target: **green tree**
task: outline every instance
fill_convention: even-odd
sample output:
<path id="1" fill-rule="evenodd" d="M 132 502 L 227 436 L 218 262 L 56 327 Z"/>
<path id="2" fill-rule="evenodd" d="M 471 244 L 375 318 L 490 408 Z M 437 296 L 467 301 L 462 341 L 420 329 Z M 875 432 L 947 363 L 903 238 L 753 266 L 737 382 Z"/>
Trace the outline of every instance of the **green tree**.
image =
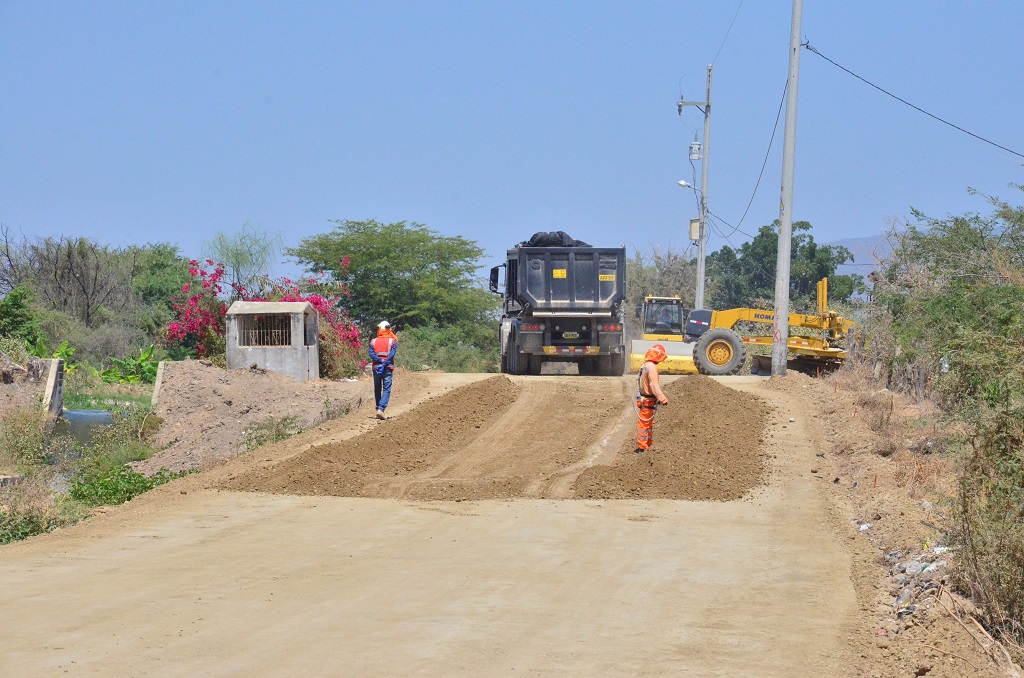
<path id="1" fill-rule="evenodd" d="M 498 300 L 481 286 L 476 276 L 478 262 L 485 252 L 475 242 L 458 236 L 443 236 L 421 224 L 402 221 L 387 224 L 372 220 L 359 221 L 335 220 L 333 231 L 305 238 L 297 247 L 285 250 L 308 270 L 329 272 L 335 282 L 344 287 L 348 294 L 343 303 L 350 317 L 364 327 L 373 327 L 380 319 L 386 319 L 396 327 L 455 326 L 465 323 L 492 323 Z"/>
<path id="2" fill-rule="evenodd" d="M 122 358 L 148 346 L 171 317 L 171 297 L 180 293 L 181 284 L 189 279 L 187 262 L 179 255 L 176 247 L 167 243 L 115 248 L 84 238 L 68 236 L 29 239 L 0 224 L 0 293 L 9 292 L 21 285 L 32 292 L 32 309 L 38 322 L 39 333 L 52 346 L 67 340 L 79 348 L 76 357 L 98 365 L 112 358 Z"/>
<path id="3" fill-rule="evenodd" d="M 177 246 L 170 243 L 157 243 L 140 246 L 132 246 L 123 251 L 123 255 L 133 262 L 132 288 L 138 296 L 141 306 L 135 323 L 151 337 L 156 337 L 174 316 L 173 298 L 181 294 L 181 286 L 191 281 L 189 270 L 189 260 L 180 254 Z"/>
<path id="4" fill-rule="evenodd" d="M 626 292 L 624 304 L 624 314 L 628 333 L 632 336 L 637 336 L 641 333 L 637 316 L 637 312 L 646 296 L 680 296 L 684 308 L 692 308 L 694 303 L 696 280 L 696 264 L 694 259 L 685 254 L 669 250 L 663 253 L 656 247 L 649 257 L 637 250 L 626 262 Z"/>
<path id="5" fill-rule="evenodd" d="M 709 277 L 708 292 L 711 307 L 720 309 L 770 304 L 774 298 L 779 224 L 777 220 L 771 225 L 762 226 L 754 238 L 736 249 L 727 246 L 707 256 L 707 269 Z M 855 293 L 864 289 L 862 276 L 856 275 L 835 275 L 838 265 L 853 261 L 853 256 L 846 247 L 819 245 L 810 233 L 812 225 L 804 220 L 793 223 L 790 283 L 791 304 L 794 310 L 802 307 L 808 310 L 814 307 L 816 296 L 816 284 L 822 277 L 829 277 L 830 301 L 847 301 Z"/>
<path id="6" fill-rule="evenodd" d="M 465 323 L 458 326 L 439 327 L 433 324 L 408 329 L 402 333 L 397 361 L 402 366 L 410 370 L 432 369 L 450 372 L 498 372 L 499 358 L 495 327 Z"/>
<path id="7" fill-rule="evenodd" d="M 235 291 L 235 296 L 240 297 L 239 288 L 250 288 L 260 276 L 265 275 L 276 260 L 282 248 L 282 240 L 280 235 L 271 235 L 261 226 L 246 222 L 237 233 L 231 234 L 221 231 L 216 233 L 212 239 L 204 244 L 206 251 L 214 260 L 223 264 L 227 275 L 227 282 Z"/>
<path id="8" fill-rule="evenodd" d="M 31 307 L 33 295 L 30 289 L 24 284 L 18 284 L 0 300 L 0 337 L 9 337 L 26 341 L 35 344 L 40 335 L 40 329 L 38 317 Z"/>

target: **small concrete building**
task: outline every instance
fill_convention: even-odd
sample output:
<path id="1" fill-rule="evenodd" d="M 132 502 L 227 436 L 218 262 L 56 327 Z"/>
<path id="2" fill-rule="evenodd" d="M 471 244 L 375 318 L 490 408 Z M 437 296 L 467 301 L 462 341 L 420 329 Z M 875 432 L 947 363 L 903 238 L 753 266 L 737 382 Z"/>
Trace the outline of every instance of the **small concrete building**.
<path id="1" fill-rule="evenodd" d="M 317 311 L 307 302 L 253 302 L 235 301 L 226 312 L 226 353 L 228 369 L 244 369 L 255 366 L 290 376 L 300 381 L 310 381 L 319 379 L 319 355 L 318 350 L 319 324 Z"/>

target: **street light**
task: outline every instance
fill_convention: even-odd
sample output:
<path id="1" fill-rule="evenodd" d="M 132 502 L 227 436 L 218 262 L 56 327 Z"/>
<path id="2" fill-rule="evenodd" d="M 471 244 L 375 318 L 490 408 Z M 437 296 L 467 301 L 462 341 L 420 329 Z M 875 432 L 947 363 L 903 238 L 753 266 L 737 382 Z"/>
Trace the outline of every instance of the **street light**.
<path id="1" fill-rule="evenodd" d="M 696 239 L 698 246 L 697 276 L 695 296 L 695 308 L 704 308 L 705 272 L 705 257 L 707 201 L 703 191 L 685 180 L 681 180 L 677 184 L 683 188 L 689 188 L 695 191 L 699 197 L 699 216 L 697 220 Z M 691 234 L 694 228 L 691 220 Z"/>

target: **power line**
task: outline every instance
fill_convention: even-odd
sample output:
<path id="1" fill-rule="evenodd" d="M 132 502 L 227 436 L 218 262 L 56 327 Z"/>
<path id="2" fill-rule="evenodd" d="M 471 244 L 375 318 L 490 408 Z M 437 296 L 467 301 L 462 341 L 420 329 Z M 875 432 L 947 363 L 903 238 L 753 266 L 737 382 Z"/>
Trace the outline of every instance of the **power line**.
<path id="1" fill-rule="evenodd" d="M 736 19 L 742 7 L 744 0 L 741 0 L 734 15 L 721 44 L 712 61 L 712 65 L 716 64 L 717 59 L 723 48 L 730 34 Z"/>
<path id="2" fill-rule="evenodd" d="M 936 120 L 983 142 L 1008 152 L 1019 157 L 1024 158 L 1024 154 L 1020 153 L 971 132 L 957 125 L 939 117 L 917 106 L 894 94 L 860 76 L 834 61 L 821 53 L 808 42 L 804 42 L 803 46 L 840 69 L 875 89 Z"/>
<path id="3" fill-rule="evenodd" d="M 734 232 L 738 231 L 749 211 L 758 189 L 770 155 L 784 103 L 786 94 L 788 90 L 788 78 L 787 78 L 782 95 L 769 144 L 758 178 L 747 206 L 736 226 Z"/>
<path id="4" fill-rule="evenodd" d="M 734 226 L 715 213 L 711 213 L 709 209 L 709 213 L 716 219 L 727 226 L 733 229 L 729 235 L 732 235 L 738 232 L 739 233 L 749 238 L 756 237 L 744 231 L 743 231 L 736 226 Z M 728 240 L 728 236 L 722 235 Z"/>

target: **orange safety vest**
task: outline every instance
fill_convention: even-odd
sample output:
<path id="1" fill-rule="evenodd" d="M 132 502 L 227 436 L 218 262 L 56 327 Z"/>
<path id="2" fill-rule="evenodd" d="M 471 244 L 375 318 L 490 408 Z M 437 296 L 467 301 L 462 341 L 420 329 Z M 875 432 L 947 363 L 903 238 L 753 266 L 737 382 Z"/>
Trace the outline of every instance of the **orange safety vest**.
<path id="1" fill-rule="evenodd" d="M 394 337 L 379 336 L 371 340 L 370 346 L 376 357 L 374 363 L 383 362 L 388 359 L 391 351 L 396 342 Z M 388 369 L 394 370 L 394 363 L 388 364 Z"/>

